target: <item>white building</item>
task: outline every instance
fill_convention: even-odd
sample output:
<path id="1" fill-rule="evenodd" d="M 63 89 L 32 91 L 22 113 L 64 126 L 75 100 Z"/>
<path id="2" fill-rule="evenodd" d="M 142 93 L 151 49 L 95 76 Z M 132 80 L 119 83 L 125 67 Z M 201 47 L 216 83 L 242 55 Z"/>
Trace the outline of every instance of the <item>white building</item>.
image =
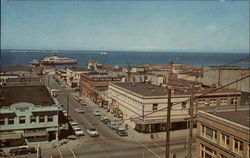
<path id="1" fill-rule="evenodd" d="M 10 86 L 8 87 L 3 87 L 3 91 L 1 91 L 0 114 L 0 142 L 9 145 L 20 145 L 27 144 L 35 142 L 50 141 L 56 138 L 58 126 L 59 126 L 59 112 L 61 112 L 61 108 L 51 97 L 45 86 Z"/>
<path id="2" fill-rule="evenodd" d="M 74 68 L 67 68 L 66 73 L 66 78 L 67 84 L 73 88 L 75 87 L 79 87 L 80 80 L 81 74 L 85 74 L 89 72 L 90 72 L 90 70 L 86 68 L 76 68 L 72 67 Z"/>
<path id="3" fill-rule="evenodd" d="M 123 120 L 138 131 L 146 133 L 151 132 L 155 132 L 164 131 L 166 128 L 166 121 L 167 111 L 166 109 L 168 100 L 167 91 L 163 88 L 157 86 L 144 83 L 130 82 L 117 82 L 115 83 L 110 83 L 108 89 L 108 95 L 111 100 L 110 108 L 118 113 L 119 116 L 121 112 L 122 114 Z M 177 93 L 171 95 L 171 101 L 174 105 L 171 111 L 171 115 L 172 129 L 185 128 L 186 119 L 189 118 L 188 112 L 189 104 L 188 102 L 184 102 L 190 97 L 182 93 Z"/>

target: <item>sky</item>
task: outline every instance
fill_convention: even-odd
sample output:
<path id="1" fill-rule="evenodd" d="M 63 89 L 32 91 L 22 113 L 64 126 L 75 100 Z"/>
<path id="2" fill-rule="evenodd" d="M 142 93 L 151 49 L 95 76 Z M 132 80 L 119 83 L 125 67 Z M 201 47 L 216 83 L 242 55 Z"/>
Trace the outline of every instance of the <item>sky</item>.
<path id="1" fill-rule="evenodd" d="M 200 0 L 193 1 L 189 0 L 175 1 L 170 0 L 154 1 L 142 1 L 130 0 L 112 1 L 106 0 L 84 1 L 62 1 L 58 0 L 50 1 L 10 1 L 1 1 L 1 49 L 33 49 L 62 50 L 94 50 L 145 51 L 179 51 L 244 52 L 249 52 L 249 1 L 232 1 L 222 0 L 204 1 Z"/>

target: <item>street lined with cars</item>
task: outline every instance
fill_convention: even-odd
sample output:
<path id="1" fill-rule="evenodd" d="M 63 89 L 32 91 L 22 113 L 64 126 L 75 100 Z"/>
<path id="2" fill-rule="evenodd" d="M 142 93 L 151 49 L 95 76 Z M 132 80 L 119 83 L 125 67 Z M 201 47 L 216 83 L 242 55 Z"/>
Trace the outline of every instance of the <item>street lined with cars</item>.
<path id="1" fill-rule="evenodd" d="M 164 146 L 164 140 L 159 140 L 152 142 L 144 142 L 126 139 L 129 137 L 120 137 L 123 136 L 127 136 L 128 133 L 126 132 L 125 128 L 121 128 L 120 124 L 117 123 L 118 119 L 113 117 L 112 114 L 106 115 L 102 109 L 98 110 L 100 106 L 92 102 L 85 98 L 80 98 L 75 95 L 74 91 L 67 86 L 64 90 L 56 81 L 49 83 L 54 89 L 58 89 L 58 85 L 62 91 L 57 92 L 57 98 L 60 103 L 64 105 L 63 109 L 64 109 L 63 113 L 67 116 L 67 109 L 69 110 L 68 113 L 70 119 L 69 123 L 72 128 L 77 136 L 70 141 L 78 141 L 80 144 L 73 146 L 67 146 L 68 143 L 64 144 L 61 148 L 57 148 L 54 152 L 47 151 L 43 151 L 44 156 L 52 155 L 54 157 L 58 157 L 91 158 L 104 158 L 117 157 L 121 158 L 134 157 L 142 157 L 142 154 L 145 158 L 158 157 L 163 157 L 164 153 L 165 153 L 160 146 Z M 81 108 L 84 110 L 84 114 L 80 113 L 75 109 Z M 84 135 L 77 135 L 78 131 Z M 86 102 L 86 106 L 81 104 Z M 93 134 L 95 130 L 98 134 Z M 183 143 L 181 140 L 180 142 L 183 147 Z M 110 130 L 112 126 L 114 130 Z M 72 137 L 75 135 L 71 135 Z"/>

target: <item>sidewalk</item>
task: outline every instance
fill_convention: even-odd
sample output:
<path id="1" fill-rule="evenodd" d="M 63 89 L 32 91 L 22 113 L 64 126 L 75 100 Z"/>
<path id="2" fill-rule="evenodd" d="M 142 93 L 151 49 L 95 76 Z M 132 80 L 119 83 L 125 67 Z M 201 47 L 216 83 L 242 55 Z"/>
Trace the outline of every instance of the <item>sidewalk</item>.
<path id="1" fill-rule="evenodd" d="M 166 138 L 166 132 L 160 132 L 154 133 L 154 138 L 151 138 L 151 137 L 150 133 L 140 133 L 136 131 L 136 130 L 129 126 L 127 131 L 128 135 L 128 137 L 122 137 L 125 139 L 129 140 L 144 141 L 165 140 Z M 107 112 L 107 109 L 101 108 L 100 105 L 96 104 L 88 98 L 86 97 L 79 97 L 82 99 L 86 101 L 89 108 L 93 110 L 98 110 L 100 111 L 102 116 L 107 116 L 110 120 L 115 121 L 120 121 L 122 122 L 121 118 L 114 117 L 114 116 L 111 112 Z M 170 135 L 170 139 L 172 140 L 177 139 L 184 139 L 187 137 L 189 130 L 185 129 L 181 130 L 179 130 L 171 131 Z M 74 96 L 80 96 L 76 93 L 71 93 L 73 97 Z M 120 127 L 121 127 L 125 128 L 125 124 L 123 122 Z M 193 130 L 194 136 L 196 133 L 196 129 Z"/>

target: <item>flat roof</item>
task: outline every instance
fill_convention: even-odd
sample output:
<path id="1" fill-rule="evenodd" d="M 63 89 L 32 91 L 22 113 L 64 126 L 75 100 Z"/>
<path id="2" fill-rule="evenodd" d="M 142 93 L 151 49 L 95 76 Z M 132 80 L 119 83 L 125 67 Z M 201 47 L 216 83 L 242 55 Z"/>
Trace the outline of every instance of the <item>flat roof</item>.
<path id="1" fill-rule="evenodd" d="M 228 120 L 247 127 L 250 127 L 250 110 L 248 109 L 244 110 L 240 110 L 234 111 L 235 110 L 227 111 L 219 111 L 219 112 L 217 111 L 216 113 L 212 112 L 210 114 L 214 115 L 221 118 Z"/>
<path id="2" fill-rule="evenodd" d="M 146 96 L 165 96 L 167 95 L 167 91 L 165 91 L 165 89 L 161 87 L 149 84 L 138 82 L 113 82 L 115 83 L 111 83 L 113 84 L 120 87 L 128 90 L 141 95 Z"/>
<path id="3" fill-rule="evenodd" d="M 32 103 L 36 105 L 49 106 L 53 104 L 54 104 L 54 102 L 47 89 L 44 85 L 41 85 L 37 86 L 9 86 L 1 87 L 0 96 L 1 96 L 0 101 L 0 107 L 7 106 L 9 106 L 14 103 L 21 102 L 28 102 Z"/>

